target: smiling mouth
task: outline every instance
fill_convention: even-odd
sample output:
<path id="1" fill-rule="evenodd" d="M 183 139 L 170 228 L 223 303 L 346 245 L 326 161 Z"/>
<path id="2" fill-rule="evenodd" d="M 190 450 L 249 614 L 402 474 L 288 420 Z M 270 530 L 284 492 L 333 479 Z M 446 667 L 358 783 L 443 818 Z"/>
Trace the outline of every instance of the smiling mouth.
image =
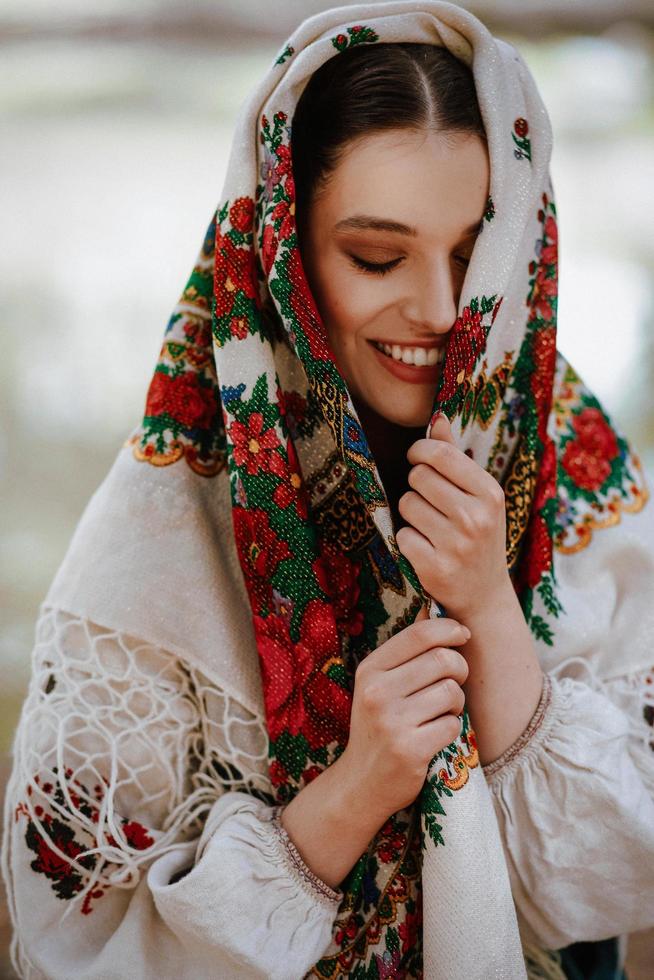
<path id="1" fill-rule="evenodd" d="M 445 352 L 445 346 L 427 348 L 420 346 L 401 346 L 396 344 L 392 345 L 374 341 L 369 342 L 383 354 L 398 363 L 415 367 L 434 367 L 443 360 Z"/>

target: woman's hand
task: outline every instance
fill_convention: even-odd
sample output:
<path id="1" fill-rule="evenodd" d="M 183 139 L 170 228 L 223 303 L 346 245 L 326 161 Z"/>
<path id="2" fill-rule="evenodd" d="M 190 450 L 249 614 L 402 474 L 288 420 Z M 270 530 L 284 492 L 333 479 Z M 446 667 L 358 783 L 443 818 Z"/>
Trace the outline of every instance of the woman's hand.
<path id="1" fill-rule="evenodd" d="M 385 818 L 412 803 L 422 788 L 430 762 L 434 755 L 459 736 L 465 698 L 461 687 L 469 673 L 465 658 L 454 647 L 465 645 L 470 636 L 470 631 L 451 619 L 424 619 L 424 606 L 416 620 L 373 651 L 358 666 L 356 672 L 348 743 L 337 763 L 345 774 L 344 782 L 356 787 L 357 797 L 366 799 L 369 810 Z"/>
<path id="2" fill-rule="evenodd" d="M 401 528 L 396 535 L 398 547 L 412 564 L 425 590 L 446 608 L 448 614 L 463 622 L 471 623 L 509 595 L 515 600 L 506 562 L 506 522 L 503 490 L 495 479 L 456 446 L 448 419 L 441 414 L 432 427 L 430 437 L 417 440 L 408 450 L 407 459 L 413 466 L 407 479 L 411 489 L 400 497 L 398 504 L 400 514 L 411 526 Z"/>

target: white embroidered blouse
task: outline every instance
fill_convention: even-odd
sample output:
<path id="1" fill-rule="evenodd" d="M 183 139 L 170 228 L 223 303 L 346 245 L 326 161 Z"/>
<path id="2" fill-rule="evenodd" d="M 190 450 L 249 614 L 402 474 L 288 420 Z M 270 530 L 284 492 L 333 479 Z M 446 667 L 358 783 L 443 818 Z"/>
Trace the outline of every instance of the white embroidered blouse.
<path id="1" fill-rule="evenodd" d="M 21 976 L 57 980 L 197 978 L 292 980 L 303 977 L 328 947 L 342 895 L 313 874 L 280 825 L 267 766 L 268 744 L 258 662 L 247 598 L 229 522 L 228 485 L 202 483 L 181 468 L 172 487 L 160 481 L 154 467 L 141 471 L 126 448 L 89 504 L 39 614 L 30 687 L 15 738 L 13 771 L 7 788 L 2 863 L 15 932 L 12 956 Z M 617 548 L 604 554 L 601 536 L 593 559 L 594 577 L 580 565 L 575 616 L 578 655 L 546 665 L 542 698 L 526 731 L 503 755 L 484 769 L 497 817 L 520 926 L 526 938 L 550 949 L 652 928 L 654 846 L 654 669 L 619 673 L 620 650 L 637 629 L 645 646 L 651 629 L 637 589 L 639 540 L 626 526 Z M 160 521 L 187 529 L 174 560 L 187 571 L 179 607 L 157 598 L 170 570 L 158 548 Z M 615 583 L 612 601 L 597 605 L 593 588 L 608 589 L 601 576 L 610 563 Z M 134 567 L 150 590 L 146 608 L 134 593 Z M 167 635 L 170 642 L 145 641 L 129 624 L 147 620 L 148 636 Z M 116 628 L 108 628 L 97 613 L 108 608 Z M 609 630 L 616 650 L 604 650 Z"/>

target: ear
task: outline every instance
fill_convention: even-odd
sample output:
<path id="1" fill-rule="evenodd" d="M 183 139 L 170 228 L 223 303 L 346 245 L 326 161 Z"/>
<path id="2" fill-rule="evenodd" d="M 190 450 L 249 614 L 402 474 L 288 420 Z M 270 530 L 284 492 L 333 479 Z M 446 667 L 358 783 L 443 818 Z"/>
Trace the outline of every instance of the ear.
<path id="1" fill-rule="evenodd" d="M 429 438 L 434 439 L 439 439 L 455 445 L 455 442 L 449 420 L 443 413 L 437 413 L 431 426 Z"/>

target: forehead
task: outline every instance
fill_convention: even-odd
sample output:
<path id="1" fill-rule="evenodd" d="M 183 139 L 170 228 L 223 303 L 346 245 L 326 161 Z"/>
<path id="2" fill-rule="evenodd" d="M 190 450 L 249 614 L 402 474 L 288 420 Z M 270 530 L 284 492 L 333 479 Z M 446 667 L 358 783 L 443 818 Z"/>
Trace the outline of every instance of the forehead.
<path id="1" fill-rule="evenodd" d="M 347 147 L 316 203 L 316 218 L 333 226 L 344 218 L 361 213 L 377 215 L 415 227 L 419 235 L 431 236 L 437 226 L 441 234 L 456 233 L 479 219 L 484 209 L 489 190 L 490 170 L 486 146 L 483 140 L 473 134 L 412 132 L 400 130 L 366 136 Z"/>

